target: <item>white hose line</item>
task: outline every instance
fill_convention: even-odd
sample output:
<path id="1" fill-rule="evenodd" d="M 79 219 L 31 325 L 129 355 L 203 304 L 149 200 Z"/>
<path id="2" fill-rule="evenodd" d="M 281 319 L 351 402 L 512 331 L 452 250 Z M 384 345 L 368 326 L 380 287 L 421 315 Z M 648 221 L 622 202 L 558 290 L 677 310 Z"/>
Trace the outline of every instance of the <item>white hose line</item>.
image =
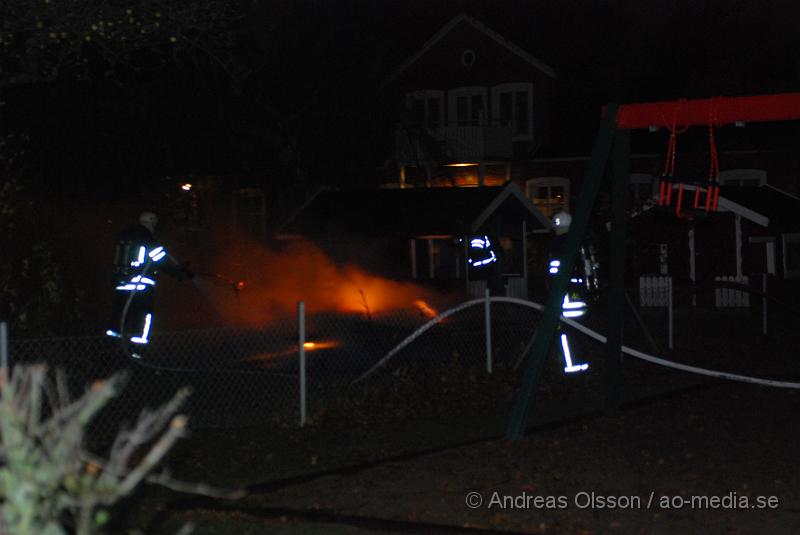
<path id="1" fill-rule="evenodd" d="M 381 367 L 396 354 L 412 342 L 422 334 L 443 319 L 457 312 L 474 305 L 481 303 L 485 303 L 485 298 L 481 298 L 465 302 L 438 315 L 424 324 L 416 330 L 382 358 L 368 370 L 352 382 L 351 385 L 359 382 Z"/>
<path id="2" fill-rule="evenodd" d="M 686 365 L 651 355 L 623 345 L 621 349 L 623 353 L 654 364 L 687 372 L 716 378 L 780 388 L 800 389 L 800 383 L 795 382 L 764 379 Z M 416 330 L 368 370 L 353 382 L 353 384 L 360 381 L 373 373 L 401 350 L 438 322 L 454 313 L 474 305 L 484 303 L 485 299 L 481 298 L 468 301 L 440 314 Z M 607 343 L 607 338 L 593 330 L 571 319 L 561 316 L 560 321 L 572 327 L 586 335 L 604 344 Z M 515 298 L 503 297 L 491 297 L 491 301 L 517 304 L 538 310 L 543 312 L 544 306 L 535 302 Z"/>

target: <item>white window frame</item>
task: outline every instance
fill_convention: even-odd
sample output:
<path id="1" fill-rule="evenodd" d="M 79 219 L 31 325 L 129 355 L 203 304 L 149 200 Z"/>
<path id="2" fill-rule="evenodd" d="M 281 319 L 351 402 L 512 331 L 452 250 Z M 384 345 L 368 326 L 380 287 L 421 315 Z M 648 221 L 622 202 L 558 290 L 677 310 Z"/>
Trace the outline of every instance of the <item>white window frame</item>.
<path id="1" fill-rule="evenodd" d="M 469 126 L 467 125 L 458 125 L 457 108 L 457 103 L 458 97 L 467 97 L 480 96 L 482 99 L 483 115 L 479 120 L 479 125 L 485 125 L 488 120 L 488 91 L 486 87 L 480 86 L 469 86 L 449 90 L 447 94 L 448 106 L 448 124 L 451 126 Z M 468 116 L 472 116 L 471 102 L 472 98 L 468 98 Z"/>
<path id="2" fill-rule="evenodd" d="M 493 124 L 500 124 L 500 94 L 510 92 L 512 96 L 512 108 L 511 121 L 512 139 L 516 141 L 532 140 L 534 135 L 533 108 L 533 84 L 525 82 L 516 82 L 500 84 L 492 87 L 492 116 Z M 516 116 L 515 112 L 518 92 L 527 92 L 528 128 L 528 135 L 517 135 L 513 133 L 516 132 Z"/>
<path id="3" fill-rule="evenodd" d="M 782 234 L 783 264 L 784 278 L 795 278 L 800 277 L 800 266 L 791 268 L 788 264 L 787 244 L 800 244 L 800 233 L 792 233 L 788 234 Z"/>
<path id="4" fill-rule="evenodd" d="M 424 126 L 431 127 L 432 126 L 429 104 L 429 99 L 438 99 L 439 103 L 439 116 L 437 126 L 441 127 L 445 125 L 445 92 L 442 90 L 432 90 L 422 90 L 411 92 L 406 95 L 406 105 L 409 110 L 413 110 L 413 101 L 422 99 L 424 103 Z"/>
<path id="5" fill-rule="evenodd" d="M 758 186 L 762 186 L 766 184 L 767 180 L 767 174 L 765 170 L 757 169 L 731 169 L 729 170 L 721 171 L 719 175 L 719 181 L 721 185 L 728 186 L 743 186 L 743 182 L 746 180 L 758 180 Z"/>
<path id="6" fill-rule="evenodd" d="M 563 188 L 564 194 L 562 203 L 564 209 L 568 209 L 570 198 L 570 180 L 565 177 L 559 177 L 552 176 L 548 177 L 541 177 L 530 179 L 526 181 L 526 195 L 535 205 L 538 189 L 544 187 L 548 187 L 548 199 L 553 199 L 551 188 L 555 186 L 559 186 Z"/>

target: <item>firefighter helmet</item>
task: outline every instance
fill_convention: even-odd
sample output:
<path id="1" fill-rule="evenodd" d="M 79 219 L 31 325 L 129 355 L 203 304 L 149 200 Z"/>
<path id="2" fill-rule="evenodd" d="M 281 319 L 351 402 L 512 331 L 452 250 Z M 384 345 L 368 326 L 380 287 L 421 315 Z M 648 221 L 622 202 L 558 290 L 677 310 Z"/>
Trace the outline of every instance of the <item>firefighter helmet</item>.
<path id="1" fill-rule="evenodd" d="M 142 212 L 139 217 L 139 223 L 143 226 L 147 228 L 150 232 L 154 232 L 158 221 L 156 214 L 152 212 Z"/>
<path id="2" fill-rule="evenodd" d="M 553 228 L 556 234 L 559 235 L 565 234 L 569 229 L 571 222 L 571 218 L 570 214 L 564 211 L 560 211 L 553 216 L 552 223 Z"/>

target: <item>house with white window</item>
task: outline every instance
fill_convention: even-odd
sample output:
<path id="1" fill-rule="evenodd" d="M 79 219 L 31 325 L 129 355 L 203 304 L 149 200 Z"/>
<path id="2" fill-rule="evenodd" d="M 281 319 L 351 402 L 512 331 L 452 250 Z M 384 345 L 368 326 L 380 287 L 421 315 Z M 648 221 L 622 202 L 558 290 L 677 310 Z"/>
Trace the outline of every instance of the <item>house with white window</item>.
<path id="1" fill-rule="evenodd" d="M 545 219 L 574 206 L 589 160 L 588 155 L 559 155 L 538 150 L 548 138 L 557 77 L 554 69 L 501 34 L 465 14 L 459 14 L 442 27 L 398 68 L 383 86 L 399 110 L 392 155 L 398 171 L 392 186 L 402 189 L 411 188 L 500 186 L 512 181 Z M 652 210 L 666 154 L 657 148 L 659 132 L 643 146 L 649 151 L 631 154 L 629 184 L 631 215 L 629 269 L 637 277 L 649 274 L 672 277 L 677 283 L 698 284 L 717 279 L 739 281 L 767 276 L 784 281 L 800 275 L 800 220 L 794 214 L 800 213 L 797 195 L 800 185 L 796 164 L 774 147 L 758 148 L 760 130 L 747 139 L 738 134 L 743 128 L 724 133 L 736 148 L 721 146 L 719 157 L 722 170 L 719 177 L 722 187 L 719 212 L 692 220 L 678 218 L 668 210 Z M 702 151 L 694 150 L 681 163 L 685 172 L 708 173 L 707 163 L 693 170 L 693 160 L 703 160 Z M 533 271 L 538 270 L 535 253 L 526 257 Z M 595 216 L 603 218 L 602 200 Z M 535 243 L 537 236 L 529 235 L 525 238 Z"/>
<path id="2" fill-rule="evenodd" d="M 406 60 L 386 83 L 386 88 L 400 99 L 402 112 L 396 132 L 394 158 L 397 163 L 399 187 L 464 186 L 500 186 L 513 178 L 534 202 L 541 191 L 533 186 L 526 187 L 526 177 L 516 177 L 515 163 L 529 158 L 548 130 L 550 104 L 556 75 L 551 67 L 473 18 L 461 13 L 435 33 L 419 50 Z M 542 186 L 546 204 L 552 204 L 550 194 L 564 198 L 568 197 L 569 185 L 550 180 Z"/>

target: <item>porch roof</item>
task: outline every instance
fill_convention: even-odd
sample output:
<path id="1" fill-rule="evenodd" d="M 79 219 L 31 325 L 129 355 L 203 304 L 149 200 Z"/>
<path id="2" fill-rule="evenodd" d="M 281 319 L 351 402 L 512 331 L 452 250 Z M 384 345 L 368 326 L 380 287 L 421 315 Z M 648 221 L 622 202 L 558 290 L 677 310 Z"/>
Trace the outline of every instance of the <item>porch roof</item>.
<path id="1" fill-rule="evenodd" d="M 724 206 L 733 212 L 764 226 L 795 226 L 800 225 L 800 198 L 767 184 L 756 187 L 743 187 L 721 186 L 720 191 L 720 206 Z"/>

